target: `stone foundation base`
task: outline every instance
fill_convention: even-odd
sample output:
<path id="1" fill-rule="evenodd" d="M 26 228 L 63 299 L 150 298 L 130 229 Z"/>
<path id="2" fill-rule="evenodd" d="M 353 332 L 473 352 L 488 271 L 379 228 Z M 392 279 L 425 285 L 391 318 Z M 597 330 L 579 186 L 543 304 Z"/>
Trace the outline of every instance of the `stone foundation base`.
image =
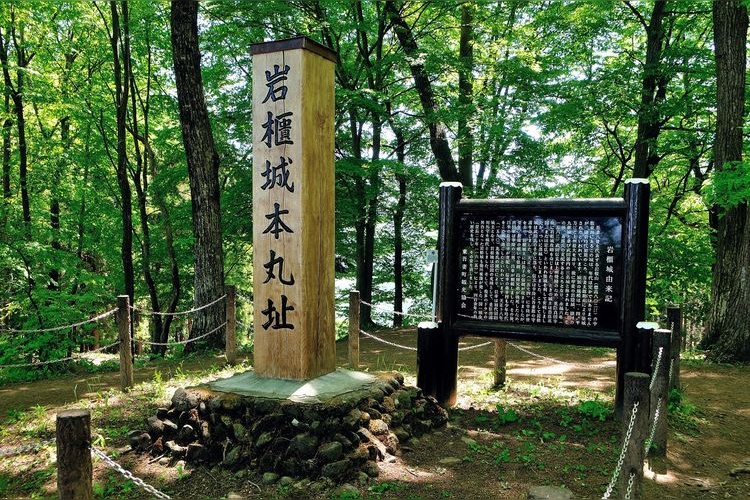
<path id="1" fill-rule="evenodd" d="M 157 455 L 169 453 L 173 460 L 184 459 L 191 463 L 219 464 L 231 469 L 251 468 L 259 472 L 314 480 L 323 477 L 339 483 L 361 478 L 365 474 L 370 477 L 378 476 L 377 462 L 391 455 L 400 455 L 400 444 L 447 423 L 447 412 L 432 398 L 423 396 L 419 388 L 405 386 L 402 375 L 393 373 L 376 375 L 340 370 L 324 379 L 305 382 L 280 381 L 276 384 L 272 379 L 252 380 L 255 375 L 242 374 L 227 380 L 175 391 L 170 408 L 161 409 L 146 421 L 147 429 L 130 432 L 131 447 Z M 232 387 L 246 393 L 227 392 Z"/>

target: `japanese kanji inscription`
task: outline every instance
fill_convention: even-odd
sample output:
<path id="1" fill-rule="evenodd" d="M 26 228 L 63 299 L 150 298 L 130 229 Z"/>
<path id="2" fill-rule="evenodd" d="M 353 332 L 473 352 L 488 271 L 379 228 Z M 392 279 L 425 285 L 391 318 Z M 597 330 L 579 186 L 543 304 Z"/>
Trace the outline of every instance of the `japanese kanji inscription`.
<path id="1" fill-rule="evenodd" d="M 335 369 L 334 278 L 334 167 L 333 163 L 334 67 L 337 54 L 309 39 L 301 37 L 253 45 L 253 211 L 255 371 L 261 376 L 303 380 L 329 373 Z"/>

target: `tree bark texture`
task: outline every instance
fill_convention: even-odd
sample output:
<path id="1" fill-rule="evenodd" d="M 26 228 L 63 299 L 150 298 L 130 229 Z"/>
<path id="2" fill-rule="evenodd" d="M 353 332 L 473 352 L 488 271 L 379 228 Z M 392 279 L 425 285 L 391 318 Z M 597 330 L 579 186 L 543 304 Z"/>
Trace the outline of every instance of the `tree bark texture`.
<path id="1" fill-rule="evenodd" d="M 459 44 L 459 54 L 460 62 L 458 80 L 460 113 L 458 123 L 458 166 L 460 179 L 465 188 L 474 186 L 473 177 L 473 156 L 474 140 L 468 117 L 472 115 L 473 91 L 473 45 L 474 41 L 473 28 L 473 6 L 471 2 L 465 2 L 461 7 L 461 24 Z"/>
<path id="2" fill-rule="evenodd" d="M 89 410 L 73 409 L 60 412 L 56 418 L 57 469 L 58 467 L 57 483 L 58 495 L 60 499 L 81 500 L 93 499 L 93 493 L 92 480 L 93 472 L 90 448 L 90 415 Z"/>
<path id="3" fill-rule="evenodd" d="M 664 21 L 666 16 L 667 0 L 657 0 L 654 4 L 649 23 L 645 28 L 647 37 L 646 58 L 642 83 L 640 107 L 638 117 L 637 137 L 635 147 L 635 155 L 634 178 L 648 178 L 660 160 L 657 151 L 657 140 L 661 131 L 662 121 L 659 105 L 666 96 L 666 87 L 668 79 L 661 67 L 661 61 L 665 38 Z"/>
<path id="4" fill-rule="evenodd" d="M 748 218 L 748 207 L 746 199 L 739 205 L 717 209 L 719 215 L 716 236 L 716 259 L 713 272 L 712 296 L 706 341 L 710 348 L 709 356 L 716 361 L 750 361 L 750 288 L 747 284 L 750 279 L 750 222 Z M 717 83 L 717 120 L 714 153 L 717 176 L 732 162 L 742 162 L 742 134 L 745 97 L 748 18 L 747 9 L 740 0 L 728 1 L 713 1 L 714 36 Z"/>
<path id="5" fill-rule="evenodd" d="M 195 258 L 194 301 L 196 307 L 212 302 L 224 294 L 224 282 L 219 182 L 218 177 L 219 157 L 215 147 L 204 94 L 200 63 L 197 17 L 198 2 L 171 0 L 171 34 L 180 119 L 190 180 Z M 200 311 L 195 316 L 191 337 L 203 335 L 223 324 L 226 319 L 225 305 L 221 302 Z M 208 339 L 211 346 L 220 348 L 223 344 L 223 333 L 220 329 Z"/>

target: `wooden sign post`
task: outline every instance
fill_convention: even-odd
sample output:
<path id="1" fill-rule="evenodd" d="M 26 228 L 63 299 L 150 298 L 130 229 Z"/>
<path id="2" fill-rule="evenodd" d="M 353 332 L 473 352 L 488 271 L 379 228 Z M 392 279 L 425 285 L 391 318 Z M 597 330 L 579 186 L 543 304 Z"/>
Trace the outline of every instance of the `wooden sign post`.
<path id="1" fill-rule="evenodd" d="M 335 371 L 334 279 L 334 68 L 337 57 L 333 51 L 305 37 L 253 45 L 253 198 L 255 373 L 260 376 L 299 380 L 314 378 Z"/>

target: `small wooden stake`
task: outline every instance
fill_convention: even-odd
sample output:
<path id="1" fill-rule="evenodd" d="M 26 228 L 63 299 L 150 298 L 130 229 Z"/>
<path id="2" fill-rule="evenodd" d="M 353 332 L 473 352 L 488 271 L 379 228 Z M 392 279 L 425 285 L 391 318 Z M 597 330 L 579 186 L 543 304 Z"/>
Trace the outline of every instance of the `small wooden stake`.
<path id="1" fill-rule="evenodd" d="M 653 382 L 650 394 L 650 425 L 656 425 L 651 449 L 648 453 L 653 456 L 666 456 L 667 438 L 668 387 L 669 369 L 670 357 L 669 359 L 672 331 L 665 329 L 656 329 L 653 336 L 653 353 L 654 365 L 657 361 L 659 349 L 663 352 L 661 361 L 658 367 L 654 366 L 652 372 Z M 655 413 L 658 406 L 659 416 L 657 421 Z"/>
<path id="2" fill-rule="evenodd" d="M 128 295 L 120 295 L 117 299 L 117 320 L 120 344 L 119 346 L 120 360 L 120 383 L 122 391 L 126 391 L 134 385 L 133 372 L 133 365 L 131 337 L 131 326 L 130 305 Z"/>
<path id="3" fill-rule="evenodd" d="M 90 414 L 88 410 L 74 409 L 58 413 L 56 420 L 57 471 L 57 481 L 58 495 L 60 499 L 83 500 L 93 499 L 92 474 L 92 465 L 90 447 Z"/>
<path id="4" fill-rule="evenodd" d="M 633 475 L 630 499 L 642 499 L 643 465 L 645 453 L 644 447 L 649 431 L 649 391 L 650 377 L 647 373 L 629 372 L 624 375 L 624 410 L 622 422 L 622 432 L 625 437 L 631 420 L 632 411 L 634 406 L 638 402 L 638 407 L 632 429 L 631 435 L 626 447 L 626 452 L 618 480 L 618 498 L 626 498 L 631 474 Z"/>
<path id="5" fill-rule="evenodd" d="M 236 338 L 236 287 L 233 285 L 228 285 L 225 287 L 226 303 L 225 354 L 228 364 L 232 365 L 236 364 L 237 355 L 236 354 L 237 345 Z"/>
<path id="6" fill-rule="evenodd" d="M 349 323 L 348 346 L 349 367 L 355 370 L 359 368 L 360 360 L 360 292 L 356 290 L 351 290 L 349 296 Z"/>
<path id="7" fill-rule="evenodd" d="M 494 387 L 499 388 L 504 386 L 506 381 L 506 362 L 507 364 L 506 352 L 507 342 L 504 340 L 495 340 L 494 345 Z"/>
<path id="8" fill-rule="evenodd" d="M 672 306 L 667 308 L 668 328 L 672 330 L 671 347 L 671 361 L 672 371 L 669 386 L 669 392 L 675 389 L 681 390 L 680 375 L 680 356 L 681 350 L 684 350 L 684 339 L 682 333 L 683 327 L 682 310 L 680 306 Z"/>

